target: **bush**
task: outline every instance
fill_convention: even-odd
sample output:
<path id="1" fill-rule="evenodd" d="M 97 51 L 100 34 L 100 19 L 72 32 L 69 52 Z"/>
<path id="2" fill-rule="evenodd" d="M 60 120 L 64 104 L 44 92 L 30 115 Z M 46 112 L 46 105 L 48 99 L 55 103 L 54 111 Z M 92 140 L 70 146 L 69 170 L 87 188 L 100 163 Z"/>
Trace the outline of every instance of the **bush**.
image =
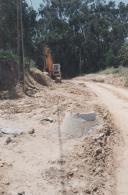
<path id="1" fill-rule="evenodd" d="M 105 65 L 108 66 L 113 66 L 117 65 L 118 61 L 118 58 L 114 53 L 112 49 L 111 49 L 106 53 L 105 58 Z"/>
<path id="2" fill-rule="evenodd" d="M 125 44 L 121 47 L 121 48 L 119 52 L 119 56 L 121 65 L 126 66 L 128 66 L 128 43 L 127 43 Z"/>
<path id="3" fill-rule="evenodd" d="M 116 68 L 113 67 L 109 68 L 105 69 L 107 70 L 101 71 L 101 74 L 118 74 L 120 72 L 120 68 Z"/>
<path id="4" fill-rule="evenodd" d="M 17 60 L 17 58 L 11 51 L 5 50 L 0 50 L 0 59 L 4 59 L 13 60 Z"/>

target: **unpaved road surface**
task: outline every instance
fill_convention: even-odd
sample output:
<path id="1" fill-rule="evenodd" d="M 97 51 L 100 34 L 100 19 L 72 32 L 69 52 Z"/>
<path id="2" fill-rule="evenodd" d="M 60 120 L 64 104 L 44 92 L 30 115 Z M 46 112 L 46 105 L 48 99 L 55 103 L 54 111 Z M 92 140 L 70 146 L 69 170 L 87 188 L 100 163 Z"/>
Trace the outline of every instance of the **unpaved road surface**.
<path id="1" fill-rule="evenodd" d="M 24 131 L 21 135 L 12 135 L 0 134 L 0 195 L 57 195 L 62 194 L 71 195 L 75 194 L 80 195 L 85 195 L 89 194 L 94 195 L 113 195 L 115 187 L 114 172 L 113 146 L 115 134 L 111 121 L 111 115 L 99 104 L 97 96 L 84 84 L 77 84 L 70 81 L 65 81 L 60 85 L 56 85 L 50 89 L 46 88 L 40 91 L 33 97 L 26 97 L 15 100 L 0 100 L 0 128 L 18 128 Z M 95 110 L 97 117 L 97 126 L 91 130 L 89 134 L 82 137 L 73 136 L 69 138 L 62 135 L 58 134 L 59 126 L 59 121 L 62 122 L 65 112 L 82 113 L 91 112 L 90 111 Z"/>
<path id="2" fill-rule="evenodd" d="M 114 122 L 114 123 L 119 130 L 120 132 L 120 138 L 119 147 L 115 147 L 115 156 L 116 172 L 115 170 L 116 178 L 116 195 L 127 195 L 128 193 L 128 90 L 126 89 L 118 88 L 107 84 L 99 83 L 89 82 L 85 84 L 87 85 L 87 87 L 95 93 L 98 97 L 100 101 L 104 103 L 104 105 L 106 105 L 112 115 Z"/>

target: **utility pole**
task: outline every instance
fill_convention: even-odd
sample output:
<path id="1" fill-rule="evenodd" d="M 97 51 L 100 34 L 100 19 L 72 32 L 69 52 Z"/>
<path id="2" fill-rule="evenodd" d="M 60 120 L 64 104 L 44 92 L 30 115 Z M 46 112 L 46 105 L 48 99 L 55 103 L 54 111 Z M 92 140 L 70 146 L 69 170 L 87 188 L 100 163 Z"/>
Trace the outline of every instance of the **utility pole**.
<path id="1" fill-rule="evenodd" d="M 80 47 L 79 54 L 79 61 L 80 59 L 79 64 L 79 74 L 81 77 L 82 71 L 82 62 L 81 53 L 81 49 Z"/>
<path id="2" fill-rule="evenodd" d="M 22 11 L 23 13 L 22 6 L 22 0 L 17 0 L 17 47 L 18 63 L 18 80 L 19 82 L 22 78 L 23 80 L 23 88 L 25 92 L 25 67 L 24 52 L 24 40 L 23 25 L 23 15 Z M 20 72 L 24 73 L 23 74 L 21 78 L 21 74 Z M 22 64 L 22 68 L 21 69 L 20 63 Z"/>
<path id="3" fill-rule="evenodd" d="M 17 51 L 18 61 L 18 65 L 17 72 L 18 82 L 20 82 L 20 28 L 19 23 L 20 25 L 19 11 L 19 0 L 17 0 Z"/>
<path id="4" fill-rule="evenodd" d="M 20 18 L 21 32 L 21 43 L 22 57 L 22 62 L 23 76 L 23 86 L 25 92 L 25 67 L 24 54 L 24 39 L 23 26 L 23 18 L 22 5 L 22 0 L 20 0 Z"/>

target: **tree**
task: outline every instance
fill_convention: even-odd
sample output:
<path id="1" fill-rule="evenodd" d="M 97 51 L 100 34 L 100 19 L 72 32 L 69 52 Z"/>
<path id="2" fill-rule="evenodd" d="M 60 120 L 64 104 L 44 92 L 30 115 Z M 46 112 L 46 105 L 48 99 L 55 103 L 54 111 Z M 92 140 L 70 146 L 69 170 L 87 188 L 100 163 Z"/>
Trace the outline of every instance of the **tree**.
<path id="1" fill-rule="evenodd" d="M 15 0 L 0 0 L 0 49 L 10 49 L 14 52 L 16 52 L 16 45 L 17 43 L 16 36 L 17 38 L 16 33 L 17 33 L 16 28 L 16 22 L 17 24 L 16 15 L 16 4 Z"/>
<path id="2" fill-rule="evenodd" d="M 17 52 L 17 9 L 17 1 L 15 0 L 0 0 L 0 43 L 0 49 L 9 50 L 16 54 Z M 31 7 L 29 7 L 25 0 L 22 0 L 23 21 L 23 25 L 24 41 L 25 51 L 25 55 L 31 58 L 33 57 L 34 49 L 34 41 L 36 34 L 36 25 L 37 23 L 36 18 L 37 14 L 35 10 Z"/>
<path id="3" fill-rule="evenodd" d="M 128 43 L 125 43 L 121 48 L 119 52 L 120 61 L 121 65 L 126 66 L 128 66 Z"/>
<path id="4" fill-rule="evenodd" d="M 38 67 L 43 68 L 43 47 L 46 43 L 48 45 L 52 53 L 54 63 L 60 63 L 62 67 L 62 72 L 65 77 L 70 76 L 75 76 L 82 73 L 87 73 L 97 71 L 105 68 L 108 66 L 118 65 L 118 55 L 122 45 L 123 45 L 124 41 L 128 36 L 128 5 L 121 3 L 118 6 L 112 1 L 107 2 L 106 4 L 104 0 L 62 0 L 64 1 L 56 0 L 45 0 L 40 7 L 38 13 L 32 8 L 27 5 L 26 0 L 22 0 L 24 44 L 25 56 L 36 61 Z M 16 0 L 0 0 L 0 18 L 1 16 L 0 25 L 1 25 L 0 32 L 0 48 L 6 50 L 10 49 L 13 53 L 17 53 L 17 25 L 16 17 L 17 15 Z"/>

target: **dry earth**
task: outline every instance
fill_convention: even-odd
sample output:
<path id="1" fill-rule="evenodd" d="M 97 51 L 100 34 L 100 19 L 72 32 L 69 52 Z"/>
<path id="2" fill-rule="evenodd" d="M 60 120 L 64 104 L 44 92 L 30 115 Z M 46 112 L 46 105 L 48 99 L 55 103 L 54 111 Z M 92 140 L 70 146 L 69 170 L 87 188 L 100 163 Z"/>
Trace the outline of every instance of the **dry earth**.
<path id="1" fill-rule="evenodd" d="M 103 103 L 107 108 L 112 115 L 112 117 L 114 124 L 117 128 L 119 130 L 118 134 L 120 137 L 118 145 L 114 145 L 115 163 L 115 175 L 116 181 L 115 194 L 118 195 L 127 195 L 128 193 L 128 143 L 128 122 L 127 124 L 128 118 L 128 92 L 127 88 L 116 87 L 112 85 L 110 85 L 103 83 L 94 82 L 88 81 L 90 82 L 86 82 L 87 87 L 97 95 L 99 99 L 99 101 Z M 86 77 L 82 77 L 78 79 L 77 83 L 85 83 L 86 79 Z"/>
<path id="2" fill-rule="evenodd" d="M 18 128 L 24 131 L 21 135 L 12 135 L 0 134 L 0 195 L 54 195 L 63 194 L 70 195 L 74 194 L 81 195 L 87 194 L 96 195 L 111 195 L 115 194 L 114 164 L 113 147 L 117 141 L 117 136 L 109 112 L 104 109 L 103 105 L 99 102 L 99 98 L 88 88 L 86 86 L 84 82 L 78 83 L 74 83 L 74 81 L 65 81 L 61 84 L 55 85 L 51 88 L 45 88 L 40 91 L 33 97 L 26 97 L 15 100 L 0 100 L 0 128 Z M 79 138 L 74 136 L 70 138 L 61 136 L 58 132 L 59 128 L 59 121 L 62 122 L 66 111 L 77 113 L 85 113 L 94 110 L 96 111 L 98 125 L 94 128 L 85 136 Z"/>

